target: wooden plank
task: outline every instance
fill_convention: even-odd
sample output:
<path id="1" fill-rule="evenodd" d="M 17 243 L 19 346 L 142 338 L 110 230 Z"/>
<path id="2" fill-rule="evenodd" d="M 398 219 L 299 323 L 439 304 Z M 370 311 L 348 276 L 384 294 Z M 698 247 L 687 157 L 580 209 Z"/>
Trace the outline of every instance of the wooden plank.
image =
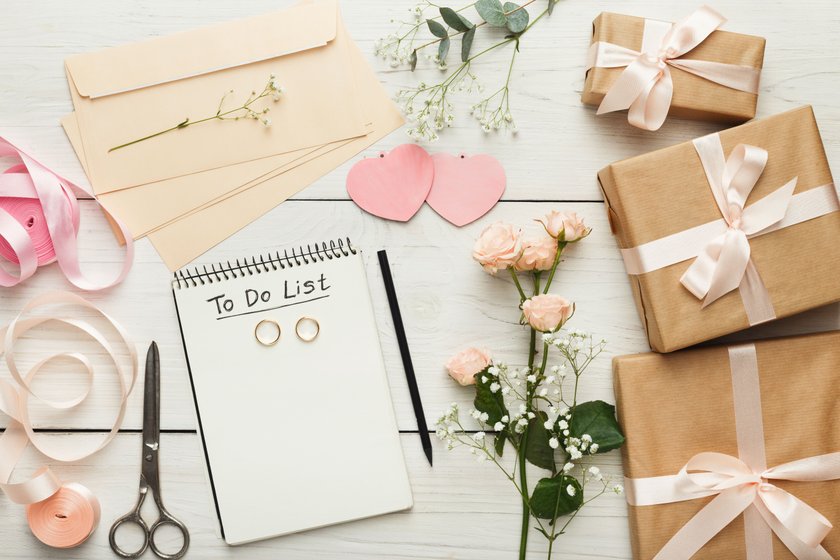
<path id="1" fill-rule="evenodd" d="M 455 97 L 462 109 L 454 125 L 431 150 L 491 154 L 498 156 L 508 171 L 509 183 L 505 198 L 511 200 L 600 200 L 594 172 L 610 162 L 646 152 L 720 129 L 716 124 L 671 120 L 658 133 L 650 133 L 628 126 L 624 113 L 595 117 L 593 108 L 581 105 L 579 98 L 592 19 L 603 9 L 677 20 L 696 8 L 696 3 L 685 0 L 664 5 L 656 0 L 627 0 L 619 6 L 606 0 L 560 3 L 554 16 L 525 36 L 514 73 L 511 99 L 520 131 L 517 137 L 493 134 L 485 135 L 466 114 L 472 98 L 465 94 Z M 245 3 L 191 0 L 174 4 L 158 0 L 138 0 L 129 9 L 118 3 L 96 0 L 68 10 L 62 0 L 48 0 L 35 9 L 23 1 L 10 2 L 13 24 L 0 35 L 0 129 L 34 147 L 37 156 L 82 183 L 83 175 L 57 121 L 72 109 L 62 62 L 70 55 L 270 11 L 292 1 L 257 0 Z M 726 29 L 768 37 L 758 114 L 763 117 L 808 103 L 814 104 L 824 137 L 830 162 L 840 164 L 840 111 L 835 96 L 840 58 L 836 50 L 826 47 L 825 37 L 832 36 L 840 20 L 834 0 L 809 1 L 807 19 L 789 18 L 789 1 L 721 0 L 714 7 L 729 18 Z M 405 68 L 394 69 L 373 57 L 373 42 L 395 29 L 388 19 L 403 17 L 410 2 L 393 3 L 376 0 L 356 0 L 343 6 L 343 15 L 349 28 L 390 92 L 418 82 Z M 349 162 L 297 195 L 301 198 L 346 198 L 344 182 Z M 510 53 L 502 51 L 476 63 L 475 70 L 489 91 L 504 77 Z M 369 156 L 407 141 L 405 133 L 396 132 L 364 154 Z M 423 79 L 436 79 L 437 70 L 425 71 Z M 479 32 L 476 47 L 486 39 Z"/>
<path id="2" fill-rule="evenodd" d="M 161 477 L 165 506 L 188 526 L 192 536 L 188 558 L 225 559 L 229 558 L 325 560 L 386 558 L 397 560 L 456 558 L 466 560 L 508 560 L 517 555 L 521 506 L 515 489 L 491 463 L 478 464 L 464 448 L 447 452 L 436 439 L 434 471 L 428 465 L 415 435 L 401 436 L 415 500 L 413 510 L 232 548 L 217 537 L 217 525 L 197 435 L 191 434 L 164 434 L 161 443 Z M 115 557 L 108 546 L 108 531 L 114 520 L 133 506 L 137 495 L 140 438 L 138 434 L 122 434 L 96 456 L 72 465 L 57 465 L 54 470 L 63 480 L 81 482 L 97 494 L 102 506 L 101 524 L 89 541 L 79 548 L 66 551 L 51 549 L 38 542 L 27 529 L 23 507 L 4 500 L 0 507 L 0 538 L 4 544 L 4 557 L 19 559 L 65 558 L 108 559 Z M 624 498 L 608 492 L 585 507 L 556 545 L 553 560 L 601 558 L 630 558 Z M 597 457 L 601 469 L 615 480 L 620 476 L 619 456 L 615 452 Z M 544 537 L 532 530 L 528 557 L 545 557 Z M 42 460 L 30 452 L 21 464 L 20 476 L 41 465 Z M 79 440 L 100 437 L 87 434 L 48 435 Z M 277 507 L 330 507 L 326 504 L 281 504 Z M 154 507 L 144 508 L 146 520 L 154 520 Z M 535 483 L 541 471 L 533 470 L 530 478 Z M 162 540 L 176 549 L 178 542 Z M 126 545 L 135 542 L 129 532 Z"/>
<path id="3" fill-rule="evenodd" d="M 348 235 L 365 253 L 369 281 L 400 429 L 408 430 L 416 427 L 375 253 L 380 247 L 388 250 L 426 413 L 430 425 L 452 400 L 469 407 L 473 391 L 459 387 L 444 373 L 443 362 L 460 349 L 473 345 L 491 349 L 496 358 L 512 363 L 526 363 L 527 329 L 518 325 L 517 294 L 508 276 L 490 277 L 470 258 L 473 241 L 487 224 L 500 220 L 518 224 L 535 233 L 540 226 L 531 221 L 557 207 L 579 212 L 593 228 L 590 238 L 569 250 L 552 290 L 576 301 L 578 312 L 570 326 L 589 330 L 609 341 L 607 352 L 593 364 L 583 388 L 583 397 L 612 401 L 611 356 L 646 351 L 648 347 L 631 296 L 624 270 L 600 203 L 502 203 L 478 222 L 458 230 L 425 207 L 407 224 L 384 221 L 363 213 L 353 203 L 337 201 L 311 202 L 289 201 L 217 247 L 198 261 L 206 264 L 248 256 L 266 249 L 287 247 Z M 138 244 L 135 266 L 125 283 L 110 290 L 86 295 L 125 326 L 137 342 L 141 356 L 152 338 L 160 345 L 162 365 L 162 426 L 166 429 L 195 429 L 194 411 L 171 292 L 170 275 L 146 241 Z M 113 421 L 118 387 L 102 351 L 91 345 L 78 347 L 90 352 L 102 369 L 90 400 L 70 413 L 54 415 L 33 404 L 33 417 L 39 426 L 64 428 L 109 428 Z M 88 271 L 105 272 L 114 270 L 120 257 L 93 203 L 83 203 L 82 257 Z M 71 288 L 55 265 L 43 269 L 21 286 L 5 291 L 1 318 L 7 322 L 29 298 L 50 290 Z M 801 317 L 762 327 L 760 332 L 773 335 L 840 328 L 837 305 Z M 49 348 L 57 348 L 66 335 L 50 331 L 46 339 L 23 340 L 20 356 L 23 364 L 34 364 Z M 71 394 L 81 379 L 64 373 L 40 384 L 55 396 Z M 132 396 L 124 427 L 141 427 L 142 392 L 138 391 Z"/>

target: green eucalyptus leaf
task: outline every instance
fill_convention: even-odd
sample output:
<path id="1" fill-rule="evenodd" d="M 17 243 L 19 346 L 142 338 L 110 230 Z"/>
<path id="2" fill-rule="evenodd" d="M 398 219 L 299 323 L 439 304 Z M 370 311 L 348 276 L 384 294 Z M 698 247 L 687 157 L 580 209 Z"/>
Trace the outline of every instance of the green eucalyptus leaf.
<path id="1" fill-rule="evenodd" d="M 509 414 L 504 402 L 504 398 L 500 390 L 493 393 L 489 387 L 495 382 L 497 382 L 497 378 L 488 373 L 489 366 L 475 375 L 476 395 L 474 401 L 474 405 L 475 409 L 488 415 L 488 419 L 486 423 L 491 426 L 500 421 L 502 417 Z"/>
<path id="2" fill-rule="evenodd" d="M 531 512 L 538 518 L 552 520 L 565 515 L 571 514 L 581 507 L 583 503 L 583 489 L 575 477 L 560 473 L 550 478 L 543 478 L 537 482 L 530 500 Z M 570 495 L 568 490 L 571 485 L 574 495 Z"/>
<path id="3" fill-rule="evenodd" d="M 528 25 L 530 17 L 527 10 L 512 2 L 506 2 L 503 6 L 504 11 L 507 15 L 507 26 L 510 31 L 514 33 L 521 33 Z"/>
<path id="4" fill-rule="evenodd" d="M 549 440 L 551 436 L 544 424 L 548 418 L 546 413 L 542 411 L 538 411 L 535 417 L 528 422 L 525 449 L 525 456 L 527 460 L 536 466 L 549 470 L 553 473 L 556 472 L 556 468 L 554 458 L 554 451 L 549 444 Z"/>
<path id="5" fill-rule="evenodd" d="M 448 34 L 445 27 L 436 21 L 431 19 L 427 19 L 426 22 L 429 29 L 431 33 L 435 36 L 439 38 L 444 38 L 448 36 Z"/>
<path id="6" fill-rule="evenodd" d="M 438 49 L 438 57 L 441 62 L 445 61 L 449 51 L 451 43 L 449 38 L 445 37 L 440 41 Z"/>
<path id="7" fill-rule="evenodd" d="M 498 27 L 504 27 L 507 23 L 507 18 L 501 2 L 498 0 L 478 0 L 475 5 L 475 7 L 480 16 L 490 25 Z"/>
<path id="8" fill-rule="evenodd" d="M 616 419 L 614 406 L 603 401 L 598 400 L 578 404 L 573 411 L 569 429 L 572 437 L 580 438 L 585 434 L 590 435 L 594 443 L 598 444 L 598 453 L 602 453 L 619 448 L 623 445 L 625 439 Z"/>
<path id="9" fill-rule="evenodd" d="M 557 0 L 548 0 L 548 6 L 547 11 L 548 15 L 551 15 L 554 9 Z"/>
<path id="10" fill-rule="evenodd" d="M 418 60 L 417 51 L 415 50 L 417 49 L 413 50 L 410 56 L 409 62 L 411 71 L 413 72 L 416 68 Z"/>
<path id="11" fill-rule="evenodd" d="M 476 30 L 477 28 L 473 27 L 463 34 L 461 42 L 461 58 L 462 62 L 466 62 L 469 58 Z"/>
<path id="12" fill-rule="evenodd" d="M 442 18 L 447 25 L 458 32 L 465 32 L 475 26 L 469 20 L 454 10 L 448 7 L 440 7 L 440 13 Z"/>

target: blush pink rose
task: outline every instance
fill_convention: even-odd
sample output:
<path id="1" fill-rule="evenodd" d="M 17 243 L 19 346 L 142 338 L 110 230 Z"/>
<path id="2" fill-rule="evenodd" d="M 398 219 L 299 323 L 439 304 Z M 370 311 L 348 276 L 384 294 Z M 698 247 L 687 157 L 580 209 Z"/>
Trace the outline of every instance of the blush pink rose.
<path id="1" fill-rule="evenodd" d="M 553 332 L 560 328 L 570 318 L 574 311 L 574 305 L 565 298 L 557 295 L 549 294 L 544 294 L 535 296 L 525 301 L 522 306 L 522 310 L 527 321 L 535 330 L 542 332 Z"/>
<path id="2" fill-rule="evenodd" d="M 454 356 L 447 361 L 445 366 L 450 376 L 460 384 L 464 386 L 475 384 L 474 376 L 483 370 L 491 364 L 491 358 L 485 350 L 472 347 L 464 350 Z"/>
<path id="3" fill-rule="evenodd" d="M 473 251 L 473 258 L 484 267 L 487 272 L 494 274 L 500 270 L 506 269 L 514 265 L 519 258 L 522 250 L 520 239 L 520 232 L 511 225 L 499 222 L 491 225 L 485 229 L 476 241 Z"/>
<path id="4" fill-rule="evenodd" d="M 591 230 L 585 224 L 582 218 L 573 212 L 564 212 L 552 211 L 542 220 L 537 220 L 542 224 L 546 231 L 550 236 L 562 241 L 569 243 L 576 242 L 590 234 Z"/>
<path id="5" fill-rule="evenodd" d="M 533 238 L 525 239 L 522 243 L 523 247 L 523 251 L 515 266 L 516 270 L 521 271 L 543 271 L 550 270 L 553 266 L 557 253 L 557 240 L 552 237 L 544 235 L 537 238 Z"/>

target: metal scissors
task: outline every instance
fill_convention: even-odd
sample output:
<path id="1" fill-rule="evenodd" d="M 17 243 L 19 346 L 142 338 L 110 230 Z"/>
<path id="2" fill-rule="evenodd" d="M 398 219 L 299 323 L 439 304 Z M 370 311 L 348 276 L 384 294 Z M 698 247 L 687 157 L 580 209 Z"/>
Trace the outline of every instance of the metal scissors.
<path id="1" fill-rule="evenodd" d="M 160 364 L 158 348 L 154 341 L 147 352 L 144 391 L 144 410 L 141 470 L 138 501 L 133 510 L 116 520 L 110 529 L 109 538 L 111 548 L 119 557 L 131 559 L 139 558 L 149 547 L 157 557 L 167 560 L 176 560 L 182 558 L 187 551 L 190 541 L 189 532 L 184 524 L 170 514 L 165 508 L 161 498 L 158 457 L 160 434 Z M 183 544 L 180 550 L 173 554 L 166 554 L 157 548 L 154 538 L 158 529 L 166 524 L 176 527 L 182 534 Z M 144 535 L 143 543 L 140 549 L 132 553 L 124 551 L 117 545 L 115 537 L 118 529 L 125 524 L 133 524 L 140 527 Z M 141 516 L 141 508 L 147 496 L 151 491 L 159 513 L 158 519 L 149 526 Z"/>

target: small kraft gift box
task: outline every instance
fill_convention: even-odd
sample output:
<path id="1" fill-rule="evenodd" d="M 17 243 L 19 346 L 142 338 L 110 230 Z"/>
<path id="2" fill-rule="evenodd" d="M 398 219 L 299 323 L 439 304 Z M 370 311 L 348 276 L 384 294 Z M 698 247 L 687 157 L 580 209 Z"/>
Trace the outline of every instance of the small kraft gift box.
<path id="1" fill-rule="evenodd" d="M 765 38 L 717 30 L 726 19 L 708 6 L 704 6 L 675 24 L 658 20 L 603 12 L 593 21 L 593 33 L 586 66 L 587 71 L 582 97 L 583 104 L 599 105 L 598 114 L 627 109 L 629 123 L 645 130 L 658 130 L 668 115 L 699 120 L 707 120 L 738 124 L 753 118 L 755 114 L 765 47 Z"/>
<path id="2" fill-rule="evenodd" d="M 840 264 L 840 216 L 836 191 L 812 108 L 807 106 L 612 164 L 598 172 L 611 227 L 618 243 L 632 287 L 633 294 L 652 349 L 659 352 L 669 352 L 840 300 L 840 282 L 836 279 Z"/>
<path id="3" fill-rule="evenodd" d="M 829 560 L 840 557 L 840 529 L 831 527 L 840 523 L 840 430 L 836 429 L 840 411 L 840 331 L 727 346 L 711 346 L 664 355 L 652 353 L 615 357 L 613 366 L 618 418 L 627 440 L 622 450 L 633 559 L 760 560 Z"/>

